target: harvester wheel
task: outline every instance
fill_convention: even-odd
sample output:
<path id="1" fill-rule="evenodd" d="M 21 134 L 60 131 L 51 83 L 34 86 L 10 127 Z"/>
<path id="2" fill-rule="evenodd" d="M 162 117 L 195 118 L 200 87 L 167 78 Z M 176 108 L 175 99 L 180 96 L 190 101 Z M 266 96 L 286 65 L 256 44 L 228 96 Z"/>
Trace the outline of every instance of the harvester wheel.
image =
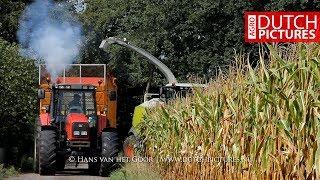
<path id="1" fill-rule="evenodd" d="M 138 143 L 136 137 L 133 135 L 131 135 L 127 137 L 123 143 L 123 151 L 125 156 L 131 158 L 135 156 L 136 154 L 137 156 L 137 145 Z"/>
<path id="2" fill-rule="evenodd" d="M 41 175 L 54 175 L 56 170 L 56 147 L 57 149 L 56 142 L 56 132 L 53 130 L 44 130 L 40 132 L 39 141 L 39 162 L 40 166 L 39 167 L 39 171 Z"/>
<path id="3" fill-rule="evenodd" d="M 111 131 L 109 132 L 102 132 L 102 150 L 101 154 L 102 160 L 100 168 L 100 175 L 103 176 L 108 176 L 116 167 L 118 163 L 116 162 L 116 158 L 118 155 L 120 146 L 119 144 L 119 140 L 118 133 L 115 131 Z M 113 157 L 113 161 L 109 159 Z M 103 160 L 104 158 L 105 160 L 105 161 Z"/>

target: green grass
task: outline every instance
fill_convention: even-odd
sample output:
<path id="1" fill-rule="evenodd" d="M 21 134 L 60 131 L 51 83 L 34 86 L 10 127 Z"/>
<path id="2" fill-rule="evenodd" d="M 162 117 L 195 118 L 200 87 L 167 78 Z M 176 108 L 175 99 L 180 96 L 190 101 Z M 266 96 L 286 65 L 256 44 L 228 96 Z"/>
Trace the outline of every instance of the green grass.
<path id="1" fill-rule="evenodd" d="M 4 179 L 5 178 L 18 175 L 18 171 L 12 166 L 8 168 L 5 168 L 3 164 L 0 164 L 0 180 Z"/>

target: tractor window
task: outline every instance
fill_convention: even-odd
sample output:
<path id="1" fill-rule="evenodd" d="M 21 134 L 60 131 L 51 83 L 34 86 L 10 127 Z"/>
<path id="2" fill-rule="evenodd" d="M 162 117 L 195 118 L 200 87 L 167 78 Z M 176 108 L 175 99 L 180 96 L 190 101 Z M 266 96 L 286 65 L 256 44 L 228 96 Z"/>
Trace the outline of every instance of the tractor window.
<path id="1" fill-rule="evenodd" d="M 55 108 L 56 115 L 65 116 L 70 113 L 82 113 L 86 115 L 92 115 L 96 113 L 95 106 L 94 95 L 93 91 L 76 91 L 60 90 L 57 94 L 56 99 L 57 104 Z"/>
<path id="2" fill-rule="evenodd" d="M 87 115 L 95 114 L 96 110 L 95 112 L 95 106 L 93 94 L 92 92 L 87 92 L 85 93 L 84 93 L 86 98 L 84 99 L 85 101 L 85 111 Z"/>

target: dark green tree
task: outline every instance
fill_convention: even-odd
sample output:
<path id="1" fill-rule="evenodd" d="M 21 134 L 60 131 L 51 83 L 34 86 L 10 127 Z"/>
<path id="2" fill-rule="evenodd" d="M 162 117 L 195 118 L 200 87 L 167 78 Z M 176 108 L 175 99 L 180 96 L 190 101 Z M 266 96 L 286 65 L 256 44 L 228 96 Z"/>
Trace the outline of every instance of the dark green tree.
<path id="1" fill-rule="evenodd" d="M 8 158 L 10 161 L 10 152 L 12 147 L 16 147 L 21 156 L 27 149 L 32 149 L 33 133 L 33 129 L 37 106 L 36 81 L 37 77 L 36 68 L 33 61 L 19 56 L 19 48 L 17 45 L 9 43 L 0 38 L 0 86 L 0 147 L 6 147 L 8 154 Z"/>

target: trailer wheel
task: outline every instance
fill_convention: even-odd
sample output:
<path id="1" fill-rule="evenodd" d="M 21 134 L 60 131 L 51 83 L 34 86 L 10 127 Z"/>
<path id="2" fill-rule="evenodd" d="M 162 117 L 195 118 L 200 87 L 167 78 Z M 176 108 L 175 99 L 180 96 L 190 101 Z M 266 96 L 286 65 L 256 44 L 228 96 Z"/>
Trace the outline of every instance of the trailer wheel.
<path id="1" fill-rule="evenodd" d="M 116 158 L 118 155 L 120 146 L 119 144 L 119 140 L 118 133 L 115 131 L 112 131 L 108 132 L 102 132 L 102 150 L 101 154 L 102 160 L 101 164 L 100 169 L 100 175 L 103 176 L 109 176 L 112 171 L 113 170 L 117 167 L 118 163 L 116 162 Z M 104 161 L 103 159 L 107 160 L 108 161 Z M 109 159 L 112 158 L 112 161 Z"/>
<path id="2" fill-rule="evenodd" d="M 137 144 L 137 140 L 135 136 L 133 135 L 131 135 L 127 137 L 123 143 L 123 151 L 125 156 L 131 158 L 135 156 L 136 155 L 137 155 L 136 149 Z"/>
<path id="3" fill-rule="evenodd" d="M 53 130 L 44 130 L 40 132 L 39 141 L 39 171 L 40 175 L 54 175 L 56 170 L 56 148 L 57 150 L 56 141 L 56 132 Z"/>

